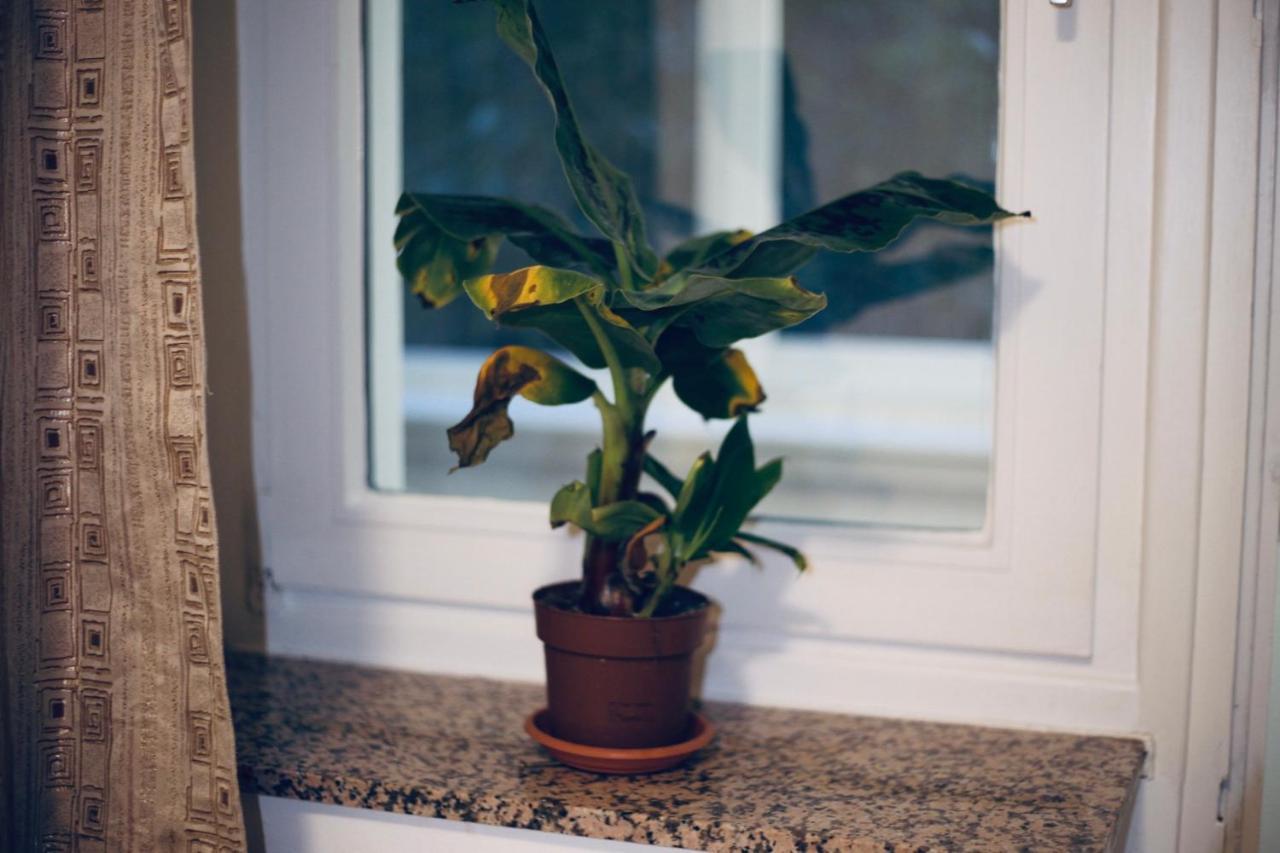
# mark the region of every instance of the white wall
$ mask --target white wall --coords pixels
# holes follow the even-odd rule
[[[1263,793],[1261,842],[1258,849],[1262,851],[1280,851],[1280,585],[1276,586],[1274,614],[1274,628],[1267,737],[1267,742]]]
[[[251,398],[254,381],[250,365],[248,303],[244,266],[240,184],[241,151],[238,99],[237,3],[220,0],[196,0],[192,3],[193,31],[193,120],[197,186],[196,193],[202,265],[205,325],[208,353],[208,439],[221,557],[221,588],[225,642],[238,648],[261,649],[266,644],[260,589],[261,548],[252,452]]]
[[[354,851],[378,851],[384,853],[427,851],[434,853],[571,853],[588,850],[598,853],[632,853],[638,849],[634,844],[433,818],[405,815],[265,796],[259,798],[264,832],[263,839],[268,853],[350,853]],[[653,846],[645,849],[663,851],[675,848]]]

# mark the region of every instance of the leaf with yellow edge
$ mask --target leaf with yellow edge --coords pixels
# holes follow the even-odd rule
[[[604,285],[592,277],[575,271],[544,266],[533,266],[509,273],[483,276],[466,281],[465,288],[472,301],[490,318],[503,325],[538,329],[566,348],[590,368],[605,368],[607,363],[596,339],[581,310],[593,311],[624,367],[639,367],[654,372],[659,368],[659,361],[650,343],[628,322],[603,303]]]
[[[496,350],[482,365],[475,388],[473,407],[466,417],[447,431],[450,449],[458,455],[459,467],[468,467],[482,463],[494,447],[514,434],[514,427],[507,411],[510,401],[518,395],[541,405],[557,405],[575,403],[587,399],[596,391],[596,383],[550,355],[537,349],[512,345]]]
[[[410,195],[402,197],[397,213],[400,217],[394,237],[398,267],[411,291],[428,308],[442,307],[452,301],[462,290],[462,284],[468,278],[485,273],[490,269],[500,242],[500,237],[482,234],[463,239],[446,231],[420,207],[410,203]]]
[[[599,281],[588,275],[571,270],[542,266],[531,266],[508,273],[480,276],[466,282],[465,289],[472,300],[490,319],[502,321],[509,313],[561,304],[602,287]]]
[[[665,371],[672,376],[674,389],[680,400],[705,418],[730,418],[756,410],[766,397],[759,380],[744,354],[738,349],[704,347],[690,330],[677,327],[669,330],[659,339],[657,350]]]
[[[489,272],[502,239],[507,238],[540,264],[587,269],[606,276],[614,275],[615,257],[612,244],[603,240],[581,236],[558,214],[538,206],[496,197],[403,193],[398,202],[395,214],[400,217],[395,236],[398,269],[427,309],[444,306],[462,292],[463,281]]]
[[[683,372],[676,375],[672,383],[679,398],[705,418],[731,418],[755,411],[766,398],[758,378],[741,350],[730,348],[722,351],[699,372]]]

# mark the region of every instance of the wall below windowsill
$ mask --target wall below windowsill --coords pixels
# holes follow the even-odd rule
[[[1048,849],[1122,850],[1145,750],[1137,740],[1018,731],[711,703],[705,709],[721,729],[716,741],[689,765],[664,773],[630,779],[586,774],[557,765],[525,737],[521,719],[544,700],[538,685],[382,670],[352,665],[233,653],[228,657],[228,679],[235,724],[241,785],[247,792],[321,803],[597,838],[711,850],[754,849]]]

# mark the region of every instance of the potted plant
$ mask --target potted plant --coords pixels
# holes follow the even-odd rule
[[[555,143],[573,196],[600,236],[581,235],[559,215],[537,205],[494,197],[404,193],[398,205],[398,267],[426,308],[441,308],[463,293],[496,324],[538,329],[585,366],[609,371],[609,389],[550,353],[524,346],[503,346],[480,367],[471,411],[447,432],[460,468],[480,464],[515,431],[507,409],[516,395],[545,406],[593,402],[603,423],[600,446],[587,456],[583,479],[563,486],[550,501],[551,526],[574,525],[586,533],[581,579],[544,587],[534,594],[538,631],[546,646],[550,733],[567,742],[603,748],[645,748],[678,743],[689,734],[690,656],[704,636],[708,599],[677,584],[686,567],[724,553],[753,559],[753,547],[778,549],[803,570],[806,561],[797,549],[743,529],[749,515],[782,476],[781,459],[757,465],[747,420],[766,398],[760,382],[736,342],[798,324],[826,307],[826,296],[803,289],[792,275],[819,251],[870,252],[885,248],[917,217],[960,225],[988,224],[1012,215],[981,189],[906,172],[753,235],[743,230],[712,233],[686,241],[660,257],[651,248],[631,181],[584,138],[532,0],[494,0],[499,35],[532,70],[555,111]],[[646,409],[668,379],[679,399],[703,417],[735,420],[716,454],[703,453],[681,477],[657,460],[654,432],[645,428]],[[490,271],[503,238],[525,251],[535,264],[506,273]],[[643,491],[641,474],[648,474],[666,494]],[[900,294],[869,292],[868,303]]]

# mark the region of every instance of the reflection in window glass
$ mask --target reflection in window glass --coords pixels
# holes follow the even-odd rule
[[[707,227],[767,227],[772,221],[726,221],[737,212],[749,219],[790,216],[908,168],[990,186],[995,179],[999,0],[755,0],[734,5],[721,0],[633,0],[605,4],[541,0],[537,3],[586,134],[613,162],[632,175],[659,252]],[[769,398],[751,424],[761,454],[786,456],[786,476],[764,506],[765,514],[806,520],[975,528],[984,518],[991,441],[993,266],[991,233],[931,225],[914,228],[890,250],[876,255],[820,256],[797,274],[805,287],[827,293],[831,307],[805,325],[746,346]],[[593,233],[574,205],[552,145],[552,114],[530,74],[494,34],[490,4],[402,5],[402,184],[413,191],[507,196],[550,206]],[[598,419],[592,406],[545,408],[518,402],[512,408],[518,434],[482,466],[446,477],[453,464],[443,430],[468,411],[476,370],[490,350],[503,343],[549,344],[535,333],[497,329],[463,300],[437,312],[424,311],[406,294],[404,309],[405,482],[411,491],[546,500],[561,483],[580,478],[584,456],[597,443]],[[661,458],[678,468],[718,440],[728,424],[703,422],[666,391],[650,412]],[[773,19],[744,41],[721,16],[728,7]],[[859,311],[860,289],[888,284],[906,297]],[[530,261],[505,243],[495,268],[512,270]],[[726,207],[717,186],[737,194],[745,182],[751,203]]]

